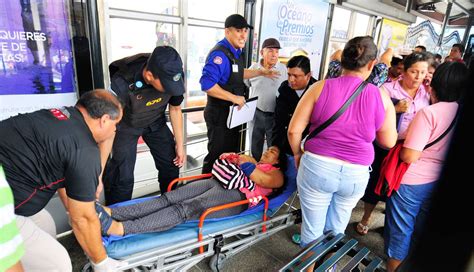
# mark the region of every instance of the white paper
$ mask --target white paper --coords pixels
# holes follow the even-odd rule
[[[231,129],[242,124],[250,121],[253,120],[255,113],[257,105],[257,98],[259,97],[253,97],[255,98],[250,98],[240,110],[238,109],[238,105],[234,105],[229,107],[229,114],[227,120],[227,126],[230,130]]]

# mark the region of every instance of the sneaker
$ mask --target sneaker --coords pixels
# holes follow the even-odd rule
[[[111,216],[106,212],[102,205],[97,202],[95,202],[95,206],[96,212],[99,218],[101,226],[101,232],[102,236],[108,236],[107,232],[112,224],[113,220]]]
[[[298,245],[301,243],[301,235],[300,233],[296,233],[292,235],[292,242]]]

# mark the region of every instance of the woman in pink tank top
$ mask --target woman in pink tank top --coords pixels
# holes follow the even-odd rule
[[[318,82],[313,85],[302,98],[297,107],[288,130],[288,136],[298,169],[297,181],[303,217],[301,237],[301,246],[305,246],[315,240],[326,231],[333,231],[337,233],[343,233],[349,221],[352,210],[365,191],[369,175],[369,167],[373,159],[373,152],[372,141],[376,138],[379,144],[388,148],[392,147],[396,143],[395,112],[394,107],[388,95],[379,91],[376,86],[369,83],[360,94],[340,117],[317,135],[304,144],[304,153],[301,148],[302,132],[307,125],[311,124],[311,132],[331,117],[342,106],[358,87],[361,82],[367,78],[376,62],[377,48],[370,36],[352,38],[345,46],[342,57],[343,72],[341,77]]]

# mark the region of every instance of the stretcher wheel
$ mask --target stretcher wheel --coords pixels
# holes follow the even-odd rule
[[[209,266],[212,271],[215,272],[216,272],[222,269],[224,264],[226,260],[226,258],[225,254],[219,253],[221,254],[216,254],[212,256],[209,262]]]

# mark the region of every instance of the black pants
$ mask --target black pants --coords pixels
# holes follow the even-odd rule
[[[377,184],[380,174],[381,166],[383,159],[387,156],[389,151],[379,147],[375,142],[373,143],[375,152],[374,161],[372,164],[372,170],[364,196],[361,198],[363,202],[375,205],[380,201],[386,201],[386,196],[380,196],[375,193],[375,188]]]
[[[202,173],[210,173],[214,162],[222,153],[229,152],[240,152],[240,126],[232,129],[227,129],[226,122],[228,115],[228,108],[211,106],[207,105],[204,111],[204,116],[207,128],[208,144],[208,153],[204,159]]]
[[[131,199],[133,190],[134,180],[134,170],[136,159],[138,138],[141,136],[150,149],[152,155],[158,172],[158,178],[161,192],[165,192],[169,183],[179,176],[179,168],[173,164],[173,159],[176,157],[174,137],[164,119],[145,128],[136,128],[130,127],[123,123],[121,123],[114,140],[112,151],[112,157],[107,163],[104,173],[103,182],[104,180],[106,204],[109,205]]]
[[[159,198],[155,198],[135,204],[112,208],[112,217],[117,220],[122,222],[125,234],[143,233],[167,230],[186,221],[199,219],[200,215],[207,209],[211,207],[238,201],[246,199],[246,196],[237,189],[229,190],[223,188],[219,182],[213,179],[206,179],[192,182],[175,190],[162,194]],[[232,208],[226,209],[210,214],[207,218],[217,218],[235,215],[240,213],[247,209],[249,205],[241,205]]]

